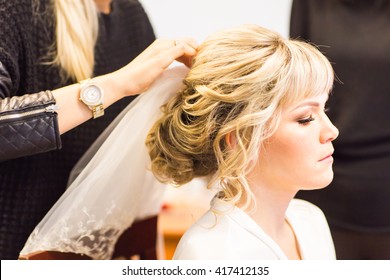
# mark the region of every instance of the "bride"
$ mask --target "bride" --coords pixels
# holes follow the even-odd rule
[[[327,222],[320,209],[305,201],[292,199],[298,191],[322,188],[328,185],[333,178],[332,163],[333,141],[339,133],[326,116],[324,107],[333,83],[333,71],[329,62],[314,46],[300,41],[285,39],[276,33],[256,25],[246,25],[241,27],[224,30],[211,36],[201,45],[190,69],[176,68],[167,70],[157,83],[128,107],[98,140],[76,168],[76,177],[65,193],[32,233],[21,253],[25,255],[44,250],[85,254],[94,259],[109,259],[118,236],[135,221],[159,212],[162,194],[167,184],[181,185],[193,182],[194,178],[207,178],[209,187],[217,186],[219,193],[213,200],[210,209],[183,237],[174,256],[178,259],[335,259],[335,253]]]

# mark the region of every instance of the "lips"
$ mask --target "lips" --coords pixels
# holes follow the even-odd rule
[[[328,159],[332,158],[332,156],[334,152],[333,150],[332,152],[331,152],[321,159],[320,158],[319,162],[324,161]]]

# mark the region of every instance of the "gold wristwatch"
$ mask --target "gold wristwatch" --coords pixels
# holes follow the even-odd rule
[[[94,119],[100,117],[104,115],[104,111],[103,100],[104,95],[103,90],[98,84],[94,82],[89,79],[81,81],[80,82],[80,100],[90,108]]]

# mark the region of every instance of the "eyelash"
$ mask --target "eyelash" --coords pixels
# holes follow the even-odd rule
[[[298,120],[298,123],[301,125],[307,125],[311,122],[315,120],[311,114],[309,117],[302,119]]]
[[[315,120],[315,119],[312,114],[308,117],[303,119],[298,120],[298,123],[301,125],[307,125],[311,122]],[[324,111],[325,113],[329,111],[329,108],[324,108]]]

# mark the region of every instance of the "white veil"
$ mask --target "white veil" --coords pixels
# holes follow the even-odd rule
[[[150,160],[144,143],[147,133],[160,114],[160,106],[165,103],[183,86],[182,81],[188,70],[185,66],[167,69],[150,89],[135,99],[114,121],[92,146],[75,167],[73,174],[70,179],[71,185],[37,226],[28,239],[20,254],[22,256],[41,251],[49,251],[70,252],[87,255],[93,259],[109,259],[113,252],[115,244],[120,235],[136,220],[157,214],[160,210],[164,190],[166,186],[158,182],[148,168]]]

